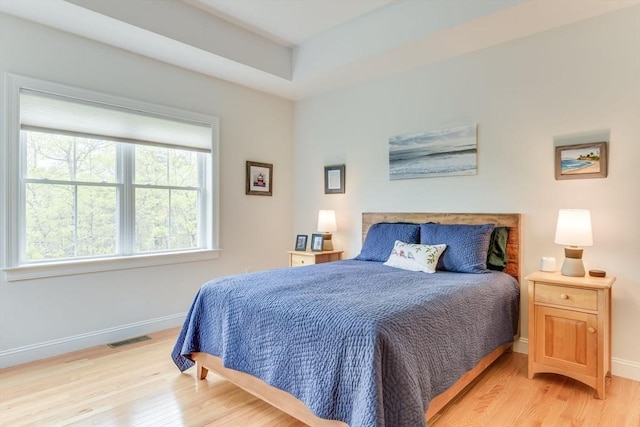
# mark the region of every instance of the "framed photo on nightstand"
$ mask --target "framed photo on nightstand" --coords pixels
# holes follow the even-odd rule
[[[306,251],[308,236],[306,235],[297,235],[296,239],[295,248],[296,251]]]
[[[311,250],[315,252],[323,252],[324,235],[322,234],[312,234]]]

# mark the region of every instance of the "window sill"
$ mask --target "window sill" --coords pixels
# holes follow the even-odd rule
[[[219,257],[220,248],[210,250],[200,250],[184,252],[143,255],[92,260],[72,261],[44,264],[37,264],[3,269],[7,282],[53,277],[120,270],[158,266],[211,260]]]

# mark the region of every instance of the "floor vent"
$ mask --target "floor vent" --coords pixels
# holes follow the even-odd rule
[[[118,348],[123,346],[132,344],[149,340],[151,339],[149,336],[145,335],[128,339],[108,344],[109,348]]]

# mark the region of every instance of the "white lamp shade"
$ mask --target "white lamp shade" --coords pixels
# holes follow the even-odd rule
[[[317,231],[322,232],[332,232],[337,230],[336,218],[334,210],[319,210],[318,218]]]
[[[573,246],[592,246],[593,242],[592,229],[591,224],[590,211],[582,209],[560,209],[559,211],[556,231],[554,243]]]

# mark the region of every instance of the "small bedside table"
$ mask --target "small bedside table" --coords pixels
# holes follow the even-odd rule
[[[303,251],[289,251],[289,266],[292,267],[310,265],[323,263],[342,260],[343,251],[337,251],[332,251],[315,252]]]
[[[533,378],[534,374],[543,372],[565,375],[595,388],[598,399],[605,399],[605,377],[611,375],[611,288],[616,278],[610,276],[602,278],[590,277],[573,277],[563,276],[559,272],[551,273],[538,271],[526,277],[529,282],[528,291],[529,350],[528,359],[528,377]]]

